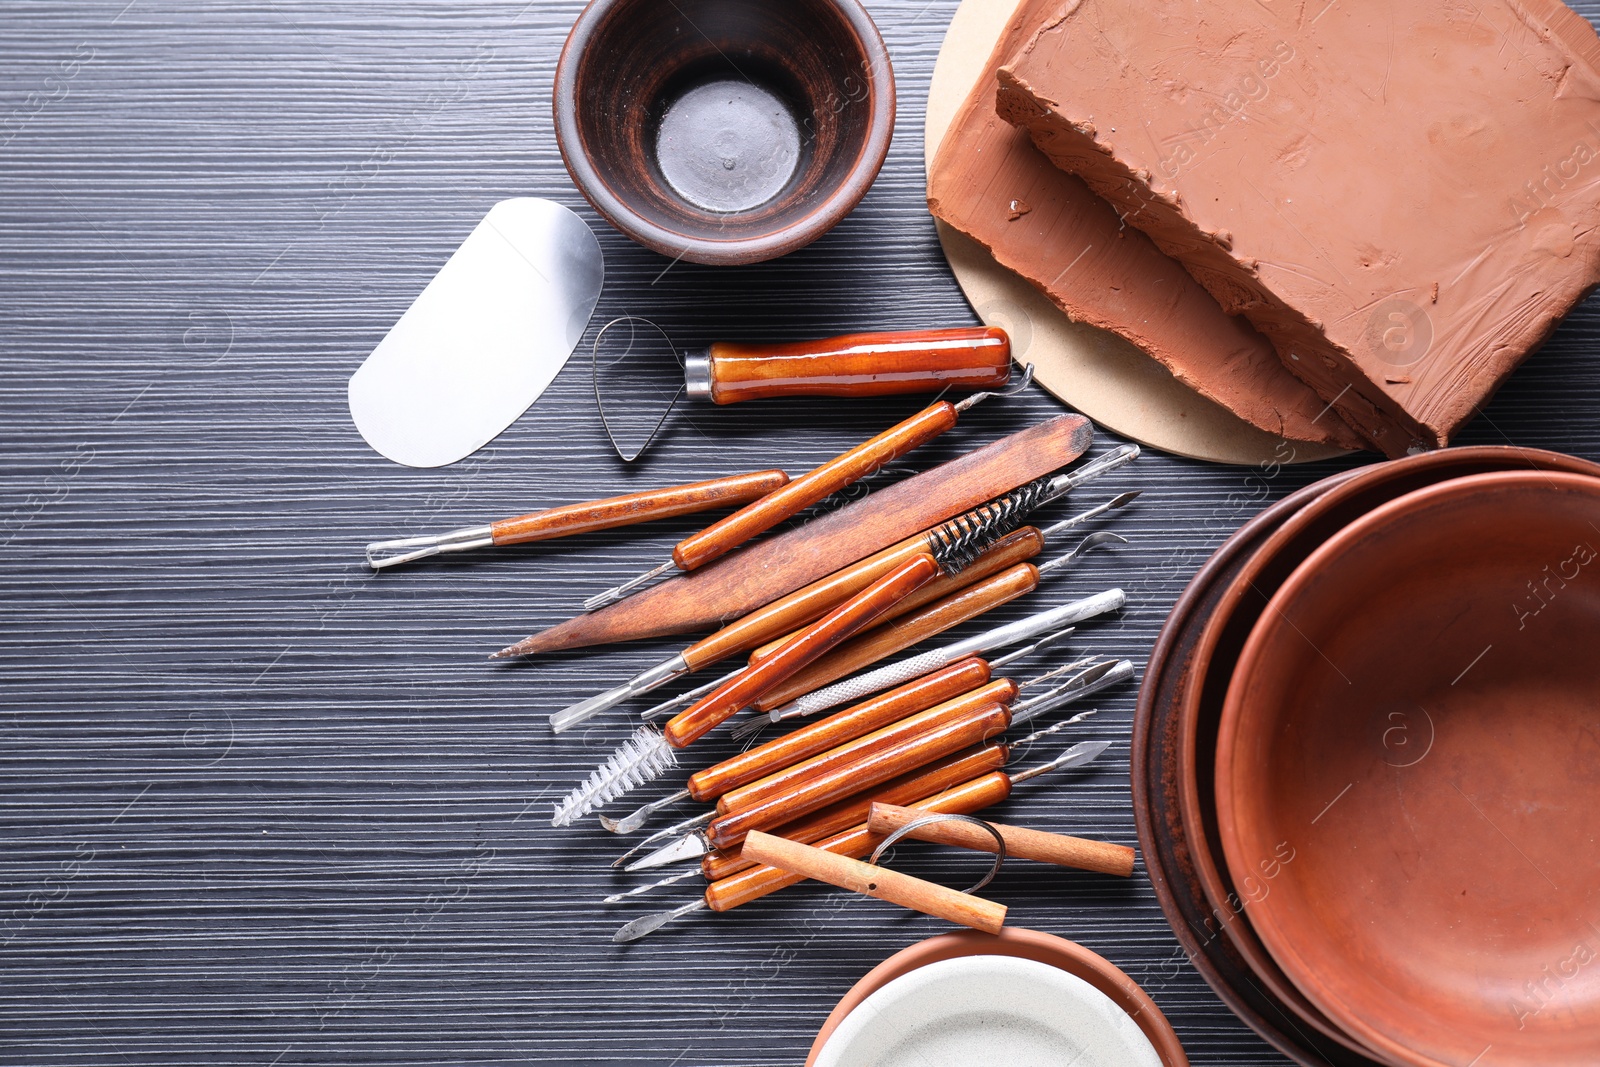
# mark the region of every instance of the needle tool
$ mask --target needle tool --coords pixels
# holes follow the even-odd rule
[[[705,826],[629,865],[628,870],[640,870],[699,857],[714,849],[733,847],[752,829],[772,829],[878,784],[984,741],[1008,729],[1133,677],[1131,662],[1110,660],[1085,669],[1055,689],[1011,707],[993,699],[956,699],[909,717],[722,796],[717,803],[718,814]]]
[[[708,885],[701,897],[679,907],[637,918],[621,927],[613,937],[618,943],[640,939],[674,920],[702,910],[728,911],[803,880],[803,878],[761,863]],[[989,773],[917,803],[917,807],[931,812],[969,814],[1005,800],[1015,785],[1056,770],[1088,764],[1109,747],[1108,742],[1083,742],[1070,748],[1050,762],[1010,775],[999,771]],[[869,830],[864,822],[819,842],[817,847],[833,854],[858,858],[869,855],[882,838]]]
[[[491,658],[503,658],[676,634],[712,630],[834,572],[844,563],[860,560],[1051,473],[1065,469],[1087,451],[1093,437],[1092,426],[1081,415],[1067,414],[1048,419],[915,475],[905,478],[785,531],[757,541],[709,565],[644,590],[600,611],[580,614],[501,650]]]
[[[1015,757],[1024,756],[1035,741],[1055,734],[1096,714],[1091,708],[1011,744],[1001,741],[942,759],[808,815],[771,831],[792,840],[814,843],[864,821],[873,802],[912,804],[987,772],[1004,768]],[[743,859],[739,846],[727,849],[714,849],[702,856],[698,868],[708,883],[755,865]],[[666,835],[695,828],[686,822],[653,835],[614,861],[613,866],[626,866],[633,857]],[[682,880],[682,873],[606,898],[605,903],[615,903]],[[701,827],[717,814],[714,810],[693,821]]]
[[[884,668],[828,687],[832,700],[814,709],[818,711],[867,696],[974,654],[1028,640],[1122,607],[1127,598],[1121,589],[1111,589],[914,658],[925,663],[920,669],[894,676]],[[647,726],[641,727],[600,767],[556,805],[552,825],[565,825],[677,765],[676,750],[684,745],[671,743],[666,732]],[[861,679],[888,679],[864,689],[858,689]],[[724,691],[719,689],[688,710],[692,712]],[[828,626],[831,615],[815,626]],[[704,723],[689,723],[690,732]],[[687,711],[668,723],[679,721]],[[849,604],[835,612],[848,611]],[[728,684],[738,684],[743,675]],[[770,659],[755,669],[765,667]]]
[[[986,399],[1003,394],[979,391],[954,404],[941,400],[849,451],[799,477],[772,494],[677,544],[668,560],[632,580],[584,601],[584,609],[591,612],[615,603],[675,569],[684,572],[693,571],[717,559],[810,506],[874,472],[953,428],[961,415]],[[1023,381],[1010,392],[1026,388],[1032,377],[1032,364],[1025,367]]]
[[[748,504],[765,496],[789,483],[788,475],[780,470],[768,470],[547,509],[477,527],[470,527],[440,534],[369,543],[365,552],[369,567],[377,570],[440,554],[547,540],[695,513],[725,506]]]
[[[963,660],[754,748],[742,752],[690,776],[683,789],[643,806],[619,821],[601,817],[602,826],[615,833],[629,833],[639,828],[654,810],[686,800],[715,801],[728,792],[772,774],[894,722],[953,700],[1010,703],[1022,692],[1052,680],[1084,664],[1069,664],[1023,682],[992,677],[992,664],[976,657]],[[1034,645],[995,662],[1030,654],[1039,646]]]
[[[1115,450],[1069,474],[1040,479],[950,521],[855,563],[746,615],[619,686],[552,714],[551,727],[559,733],[635,696],[651,692],[673,680],[698,671],[730,655],[747,651],[815,618],[918,552],[931,553],[946,571],[974,582],[988,575],[973,568],[1000,540],[1030,527],[1019,527],[1031,511],[1132,460],[1139,452],[1134,445]],[[1042,551],[1047,538],[1129,504],[1141,494],[1136,491],[1123,494],[1027,538],[1014,563]]]
[[[734,788],[899,719],[986,686],[994,679],[993,670],[1057,644],[1075,631],[1070,627],[990,662],[975,656],[938,670],[756,748],[750,749],[691,776],[683,789],[645,805],[618,821],[601,815],[600,823],[613,833],[628,834],[640,828],[654,812],[685,800],[712,801]],[[1036,685],[1066,669],[1059,669],[1016,686],[1017,692]]]

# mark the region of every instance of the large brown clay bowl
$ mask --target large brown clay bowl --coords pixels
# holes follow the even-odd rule
[[[846,993],[825,1021],[806,1060],[808,1067],[846,1016],[874,992],[891,981],[921,967],[947,959],[975,955],[1009,955],[1051,965],[1079,977],[1104,994],[1132,1018],[1149,1041],[1165,1067],[1188,1067],[1188,1060],[1171,1025],[1154,1001],[1124,972],[1099,955],[1077,943],[1046,933],[1007,926],[996,936],[965,930],[927,939],[898,952],[869,972]]]
[[[1285,976],[1251,929],[1248,917],[1252,902],[1272,890],[1273,857],[1264,869],[1246,872],[1237,885],[1224,868],[1215,814],[1213,781],[1217,732],[1225,697],[1240,651],[1271,597],[1295,568],[1338,531],[1381,505],[1415,490],[1454,478],[1501,470],[1551,470],[1600,476],[1600,465],[1558,453],[1524,448],[1489,446],[1442,450],[1364,468],[1291,515],[1240,567],[1202,629],[1192,656],[1193,669],[1179,709],[1180,808],[1185,838],[1194,844],[1194,870],[1218,923],[1264,986],[1321,1035],[1385,1062],[1386,1057],[1365,1049],[1322,1015]],[[1399,730],[1386,735],[1398,753],[1416,739]]]
[[[1384,1057],[1420,1067],[1559,1067],[1600,1062],[1600,841],[1593,809],[1600,792],[1600,674],[1593,657],[1600,632],[1600,478],[1528,471],[1454,479],[1395,499],[1345,528],[1303,562],[1272,598],[1246,644],[1228,692],[1218,737],[1215,797],[1227,869],[1237,878],[1276,857],[1270,891],[1250,905],[1250,922],[1282,970],[1329,1019]]]
[[[1265,987],[1222,930],[1223,919],[1208,902],[1195,875],[1195,857],[1201,844],[1186,839],[1179,811],[1179,786],[1186,773],[1178,760],[1178,713],[1194,666],[1194,652],[1201,630],[1239,569],[1277,528],[1296,512],[1354,475],[1345,471],[1294,493],[1248,520],[1213,553],[1178,598],[1152,652],[1139,693],[1131,749],[1131,782],[1141,857],[1162,910],[1179,944],[1157,981],[1192,965],[1220,999],[1271,1046],[1304,1067],[1371,1067],[1378,1061],[1331,1041],[1308,1026]]]
[[[895,118],[895,91],[888,53],[874,24],[858,0],[593,0],[577,19],[561,55],[555,78],[554,108],[559,150],[575,183],[599,213],[630,238],[667,256],[705,264],[747,264],[782,256],[817,239],[851,211],[867,192],[886,157]]]

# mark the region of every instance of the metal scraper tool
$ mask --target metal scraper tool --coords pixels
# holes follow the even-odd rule
[[[498,202],[464,241],[350,379],[348,393],[351,414],[365,441],[387,458],[412,467],[438,467],[458,461],[484,446],[514,422],[544,391],[564,365],[587,328],[603,287],[604,267],[600,245],[586,223],[567,207],[540,198],[517,198]]]

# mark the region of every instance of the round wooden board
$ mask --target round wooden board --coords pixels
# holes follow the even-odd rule
[[[938,231],[943,250],[959,284],[982,321],[1010,330],[1019,359],[1035,363],[1037,381],[1053,395],[1108,429],[1162,451],[1222,463],[1238,464],[1283,463],[1281,439],[1250,425],[1176,381],[1166,369],[1135,346],[1109,331],[1074,321],[1027,281],[999,264],[978,244],[939,222]],[[937,147],[1018,6],[1018,0],[963,0],[949,26],[934,69],[925,119],[925,165],[931,165]],[[1333,447],[1294,442],[1294,462],[1309,462],[1343,454]]]

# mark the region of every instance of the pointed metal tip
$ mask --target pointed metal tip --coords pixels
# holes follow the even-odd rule
[[[623,821],[610,818],[609,816],[601,815],[599,821],[603,828],[613,833],[625,833],[621,828]]]
[[[613,937],[613,943],[626,943],[645,937],[667,923],[676,913],[670,910],[643,916],[629,922],[617,930]]]
[[[630,873],[654,868],[704,856],[708,850],[705,840],[699,833],[691,833],[672,841],[641,858],[625,866],[624,870]]]
[[[1127,505],[1142,496],[1144,490],[1135,490],[1120,494],[1108,503],[1108,507],[1112,509],[1116,509]]]

